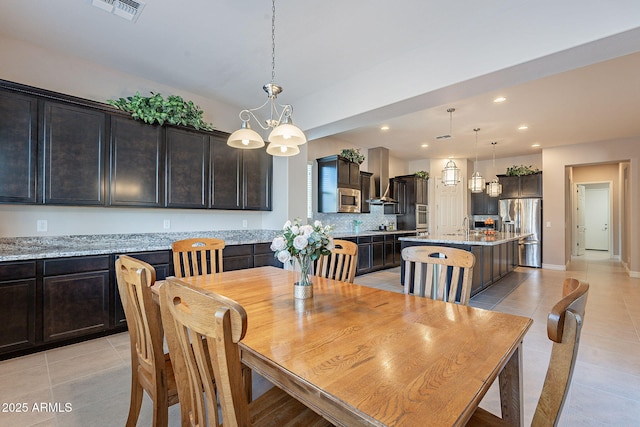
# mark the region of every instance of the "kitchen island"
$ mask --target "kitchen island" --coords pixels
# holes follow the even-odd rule
[[[446,246],[465,250],[473,253],[476,259],[473,273],[471,295],[474,295],[484,290],[513,271],[518,265],[518,242],[529,234],[497,233],[490,235],[472,231],[468,234],[450,234],[419,236],[410,236],[400,238],[402,248],[413,246]],[[404,279],[404,265],[402,265],[401,274],[401,284]]]

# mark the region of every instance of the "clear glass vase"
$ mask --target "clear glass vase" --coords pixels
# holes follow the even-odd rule
[[[300,256],[295,258],[298,264],[298,269],[296,269],[296,279],[294,285],[294,297],[296,298],[305,299],[313,296],[313,285],[312,281],[313,273],[313,264],[311,258],[308,256]]]

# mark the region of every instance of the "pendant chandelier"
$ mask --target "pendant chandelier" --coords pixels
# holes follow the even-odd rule
[[[481,128],[473,128],[474,132],[476,133],[475,148],[475,153],[474,172],[471,177],[468,181],[468,187],[472,193],[480,193],[484,191],[485,187],[485,180],[477,170],[478,152],[478,132]]]
[[[496,176],[487,186],[487,192],[490,197],[498,197],[502,192],[502,186],[499,182],[498,178]],[[495,146],[498,144],[495,141],[490,144],[493,146],[493,168],[495,173]]]
[[[446,164],[444,169],[442,171],[441,181],[444,186],[453,186],[457,185],[460,180],[460,171],[457,167],[456,163],[450,159]],[[452,137],[452,114],[455,110],[455,108],[450,108],[446,110],[450,115],[450,131],[447,137],[450,138]]]
[[[242,122],[241,128],[232,133],[228,139],[227,144],[232,147],[243,149],[255,149],[263,147],[265,143],[262,137],[255,131],[251,129],[250,123],[251,117],[265,131],[272,129],[268,138],[269,144],[267,148],[267,153],[276,156],[293,156],[300,152],[299,145],[305,144],[307,140],[302,130],[292,124],[292,106],[288,104],[282,105],[276,102],[277,96],[283,91],[282,87],[274,83],[275,77],[275,0],[272,0],[272,25],[271,29],[272,45],[272,71],[271,82],[263,86],[263,90],[267,93],[268,97],[264,104],[256,108],[242,110],[239,115]],[[269,104],[269,118],[265,119],[263,124],[254,113],[267,106]]]

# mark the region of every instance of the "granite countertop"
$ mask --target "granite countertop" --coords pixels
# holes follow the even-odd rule
[[[270,243],[276,236],[280,234],[282,230],[221,230],[217,231],[185,232],[133,234],[82,235],[32,237],[0,238],[0,262],[11,261],[66,257],[140,252],[162,250],[169,250],[173,241],[196,237],[221,238],[229,245],[235,245],[261,243]],[[383,234],[395,234],[412,232],[409,230],[379,231],[363,231],[357,234],[350,232],[332,232],[333,238],[339,238]]]
[[[419,236],[402,237],[398,240],[405,241],[427,243],[437,243],[465,245],[474,245],[493,246],[512,241],[521,239],[530,236],[530,234],[503,233],[499,232],[493,235],[486,235],[482,233],[476,233],[472,230],[467,237],[465,234],[446,234]]]

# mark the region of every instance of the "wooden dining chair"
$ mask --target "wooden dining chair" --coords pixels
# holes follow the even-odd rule
[[[131,391],[130,406],[126,426],[135,427],[139,416],[144,392],[146,391],[153,403],[153,426],[168,426],[168,407],[178,402],[178,393],[173,369],[169,355],[164,353],[163,346],[164,334],[158,305],[153,301],[151,287],[155,281],[155,270],[151,265],[126,255],[120,255],[115,263],[117,283],[129,330],[131,353]]]
[[[247,426],[324,426],[330,424],[310,409],[275,386],[249,404],[245,398],[245,394],[239,348],[238,344],[243,338],[247,329],[247,315],[242,306],[230,299],[187,284],[171,276],[160,288],[160,303],[163,323],[167,332],[167,342],[172,358],[178,357],[182,359],[179,363],[185,365],[184,377],[177,377],[179,382],[188,384],[188,396],[180,396],[182,401],[188,400],[183,417],[189,420],[192,427],[220,426],[224,420],[224,427]],[[218,401],[222,418],[218,418]],[[185,388],[179,388],[181,394]]]
[[[209,274],[223,271],[223,250],[225,247],[225,241],[221,239],[211,238],[192,238],[173,242],[172,246],[174,270],[175,277],[188,277],[196,275]]]
[[[570,385],[579,345],[579,340],[583,322],[588,293],[589,285],[572,278],[566,278],[563,284],[563,298],[555,304],[548,316],[547,325],[547,332],[549,339],[553,342],[550,360],[544,383],[531,425],[535,427],[556,426],[558,422]],[[504,420],[478,406],[467,426],[496,426],[507,425],[508,420]]]
[[[344,240],[334,239],[334,248],[329,255],[320,257],[316,265],[314,275],[346,282],[353,283],[355,277],[357,262],[358,247],[356,243]]]
[[[475,258],[472,253],[461,249],[442,246],[414,246],[404,248],[401,253],[404,264],[404,293],[465,305],[469,303]]]

